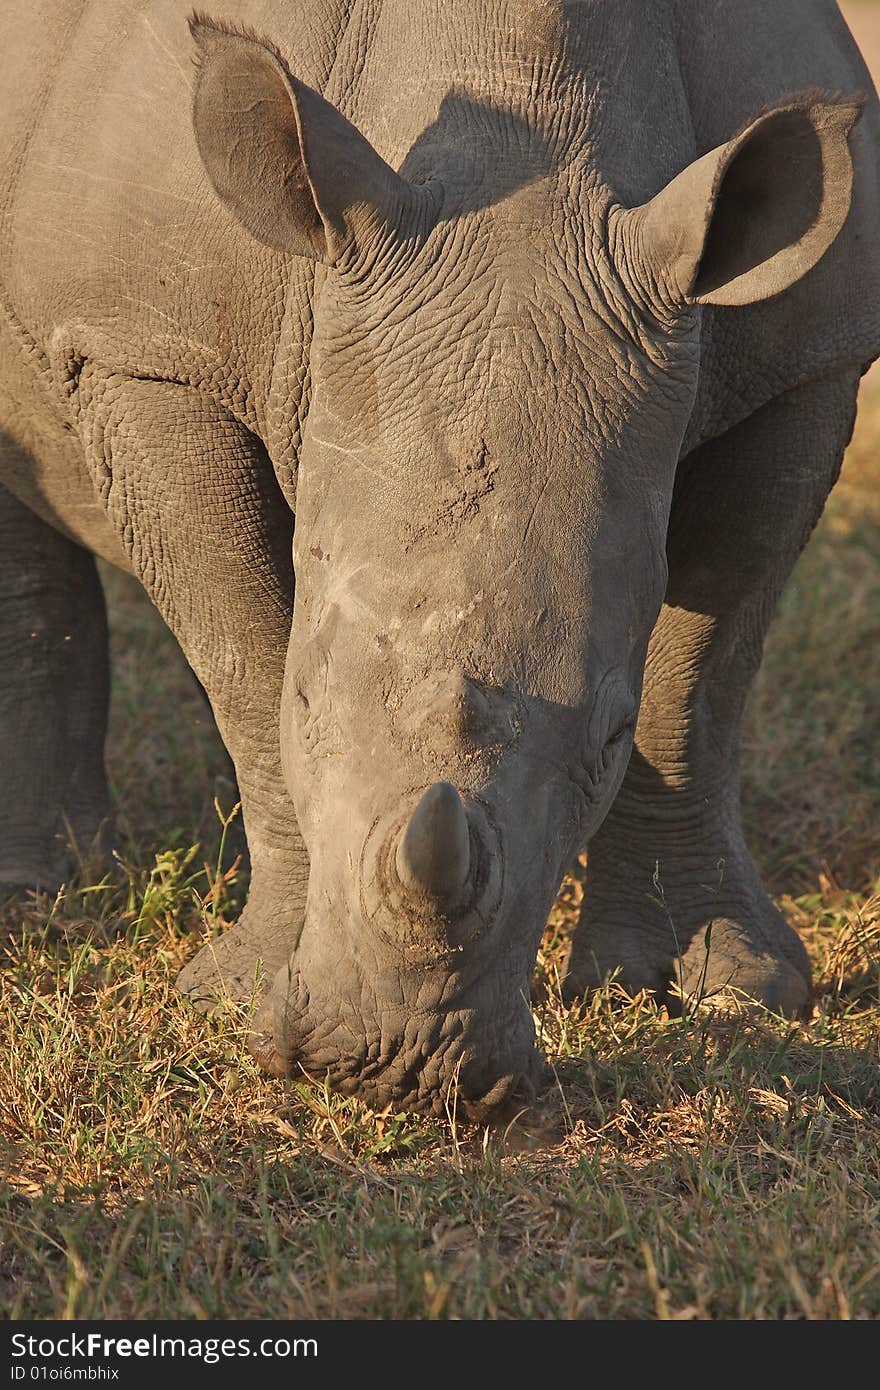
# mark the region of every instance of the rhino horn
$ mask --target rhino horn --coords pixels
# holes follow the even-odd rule
[[[396,851],[396,866],[399,879],[406,889],[418,896],[428,896],[442,903],[450,903],[459,896],[467,880],[470,868],[470,841],[468,820],[460,796],[454,787],[446,782],[437,782],[427,789],[414,809],[402,834]]]

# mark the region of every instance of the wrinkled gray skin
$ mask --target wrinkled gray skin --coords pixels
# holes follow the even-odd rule
[[[243,921],[186,969],[180,983],[202,1005],[220,988],[247,998],[259,960],[269,981],[253,1045],[270,1070],[304,1069],[375,1103],[439,1110],[451,1085],[476,1116],[528,1097],[538,1077],[528,985],[546,912],[572,856],[590,841],[590,878],[567,986],[575,994],[616,970],[629,990],[733,986],[795,1016],[809,1006],[810,974],[803,947],[770,904],[742,838],[737,782],[740,713],[778,592],[820,512],[850,435],[859,375],[880,350],[877,106],[868,75],[832,0],[420,0],[241,0],[221,15],[239,34],[188,19],[175,0],[55,0],[18,7],[4,19],[0,457],[0,882],[53,887],[107,824],[102,748],[107,684],[105,617],[91,551],[137,576],[177,636],[207,692],[238,772],[254,869]]]

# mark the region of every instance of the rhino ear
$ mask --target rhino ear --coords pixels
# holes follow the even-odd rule
[[[219,198],[257,240],[276,250],[331,263],[369,227],[404,225],[414,209],[416,190],[390,168],[357,129],[318,93],[293,76],[279,53],[271,45],[195,14],[189,23],[198,51],[193,113],[196,141],[205,168]]]
[[[811,94],[791,100],[762,114],[732,140],[692,163],[647,204],[625,213],[625,243],[631,265],[648,274],[665,298],[681,308],[688,304],[745,305],[779,294],[804,276],[822,257],[845,224],[851,201],[853,170],[848,138],[863,109],[863,98],[836,100]]]

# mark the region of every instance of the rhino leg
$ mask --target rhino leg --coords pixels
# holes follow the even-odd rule
[[[0,900],[16,891],[38,889],[54,892],[84,862],[100,856],[108,820],[108,796],[103,757],[108,701],[108,649],[104,596],[93,558],[0,487],[0,814]],[[5,439],[2,448],[18,447]]]
[[[251,862],[251,887],[243,916],[232,932],[209,942],[180,975],[179,986],[199,1008],[207,1008],[221,996],[244,1001],[252,995],[256,971],[271,979],[291,953],[303,917],[309,864],[281,772],[279,706],[293,601],[292,539],[293,517],[277,486],[271,464],[258,438],[204,394],[180,384],[115,378],[85,384],[91,400],[83,415],[87,446],[109,520],[127,550],[130,565],[168,623],[205,690],[236,768]]]
[[[852,371],[789,392],[722,436],[696,449],[679,467],[668,535],[669,582],[665,601],[651,639],[635,749],[617,800],[589,848],[588,879],[581,919],[572,949],[566,988],[574,996],[614,973],[628,991],[682,989],[686,996],[719,994],[728,986],[792,1017],[804,1014],[811,1004],[811,973],[804,945],[770,902],[743,836],[739,793],[740,726],[746,695],[760,662],[765,633],[782,586],[818,518],[852,432],[859,373]]]

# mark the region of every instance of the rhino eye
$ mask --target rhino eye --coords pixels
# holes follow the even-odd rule
[[[583,794],[588,805],[597,802],[604,793],[609,778],[619,773],[622,765],[619,756],[632,736],[636,723],[637,714],[635,710],[629,710],[616,720],[600,745],[593,739],[587,738],[581,757],[577,759],[570,771],[571,778]]]
[[[605,747],[608,749],[612,749],[618,744],[625,740],[633,731],[636,721],[635,715],[629,715],[612,731],[607,740]]]

